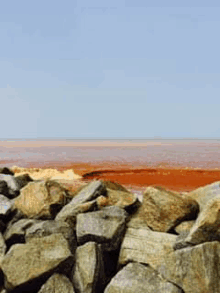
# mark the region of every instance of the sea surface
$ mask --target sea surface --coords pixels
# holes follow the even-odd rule
[[[116,140],[109,139],[103,140],[73,140],[75,139],[60,140],[56,139],[52,140],[4,140],[0,141],[0,166],[11,166],[15,165],[23,167],[27,167],[31,165],[42,166],[47,165],[51,162],[59,164],[77,163],[91,163],[98,164],[101,162],[123,164],[130,164],[134,166],[159,167],[184,167],[210,169],[220,169],[220,140],[208,139],[201,140],[197,139],[186,140],[186,139],[167,140],[163,139],[147,140],[139,140],[135,139],[125,140],[120,139]]]

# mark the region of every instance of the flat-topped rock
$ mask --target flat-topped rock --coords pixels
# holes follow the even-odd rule
[[[104,250],[114,250],[118,248],[124,235],[125,227],[126,223],[126,219],[128,215],[124,210],[118,207],[114,206],[109,206],[111,207],[106,207],[99,211],[93,212],[89,212],[85,214],[79,214],[77,217],[77,221],[76,230],[77,240],[80,245],[90,241],[94,241],[98,243],[101,243]]]
[[[170,234],[161,232],[157,232],[146,229],[141,229],[127,228],[124,238],[122,242],[119,257],[119,261],[118,259],[119,266],[127,264],[129,262],[138,262],[142,263],[149,264],[154,268],[159,264],[163,262],[164,256],[174,251],[173,246],[175,244],[177,236]]]

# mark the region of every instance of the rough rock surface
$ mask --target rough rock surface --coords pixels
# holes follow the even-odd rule
[[[61,234],[52,235],[40,238],[35,238],[31,239],[28,243],[24,244],[14,244],[4,257],[1,264],[1,267],[6,278],[5,281],[5,286],[8,291],[15,288],[18,289],[19,286],[20,291],[27,292],[31,292],[35,290],[36,286],[42,285],[42,281],[44,281],[44,277],[50,272],[52,272],[56,269],[63,269],[64,265],[70,269],[73,262],[73,257],[69,249],[67,242]]]
[[[53,274],[41,288],[39,292],[37,293],[75,293],[73,286],[73,285],[70,281],[66,276],[61,274],[56,273],[54,274]]]
[[[185,233],[183,234],[189,233],[189,232],[195,223],[195,220],[190,220],[192,221],[184,221],[177,226],[176,225],[175,230],[178,234],[182,234]]]
[[[155,231],[162,232],[167,232],[176,226],[182,221],[188,219],[195,219],[198,213],[199,208],[197,203],[189,197],[184,197],[177,194],[158,187],[149,187],[144,191],[142,206],[138,210],[132,217],[129,224],[131,228],[132,227],[143,228],[147,226]]]
[[[1,194],[0,195],[0,218],[1,218],[5,219],[4,218],[9,215],[9,214],[12,210],[13,204],[14,203],[5,196]]]
[[[81,293],[85,293],[102,292],[105,284],[104,268],[103,263],[101,246],[94,242],[90,242],[78,247],[76,251],[76,258],[74,267],[73,272],[73,282],[77,292]]]
[[[6,193],[6,194],[2,192],[0,192],[10,198],[14,198],[18,196],[19,192],[19,186],[14,176],[10,175],[0,174],[0,181],[2,181],[6,182],[8,189]]]
[[[142,263],[149,264],[154,268],[163,261],[165,255],[170,253],[174,251],[173,246],[176,240],[177,236],[171,234],[160,232],[155,232],[148,229],[138,229],[128,228],[122,243],[119,258],[119,266],[124,265],[130,262],[138,262]]]
[[[113,206],[108,207],[104,207],[101,211],[91,212],[84,214],[79,214],[77,217],[77,221],[76,230],[77,240],[79,244],[83,244],[89,241],[94,241],[102,244],[104,250],[114,250],[118,248],[121,242],[125,229],[127,214],[123,209]]]
[[[30,218],[42,218],[51,219],[53,218],[53,214],[52,210],[53,206],[57,207],[61,207],[66,204],[67,200],[67,196],[65,191],[58,183],[51,181],[43,181],[39,182],[31,182],[21,190],[21,194],[15,199],[14,203],[16,208],[20,211],[26,216]]]
[[[117,274],[111,281],[105,289],[104,293],[131,293],[135,292],[142,293],[157,293],[161,292],[166,293],[183,293],[182,289],[178,288],[178,287],[162,278],[156,271],[149,266],[147,266],[137,263],[129,263],[120,271]]]

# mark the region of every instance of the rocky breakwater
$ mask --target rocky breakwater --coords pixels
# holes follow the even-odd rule
[[[34,180],[27,173],[16,177],[10,169],[2,168],[0,174],[0,292],[61,293],[103,293],[159,292],[170,293],[199,293],[220,293],[220,182],[203,187],[187,194],[181,195],[176,192],[171,192],[159,187],[147,187],[141,200],[122,186],[114,182],[94,180],[89,183],[83,184],[75,191],[59,180],[44,179]]]

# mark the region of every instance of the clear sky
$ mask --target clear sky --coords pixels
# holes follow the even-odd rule
[[[220,138],[220,1],[204,0],[165,1],[161,0],[40,0],[36,1],[24,0],[2,1],[0,12],[0,85],[1,119],[0,138],[151,138],[155,137],[170,138],[196,137],[207,138]]]

